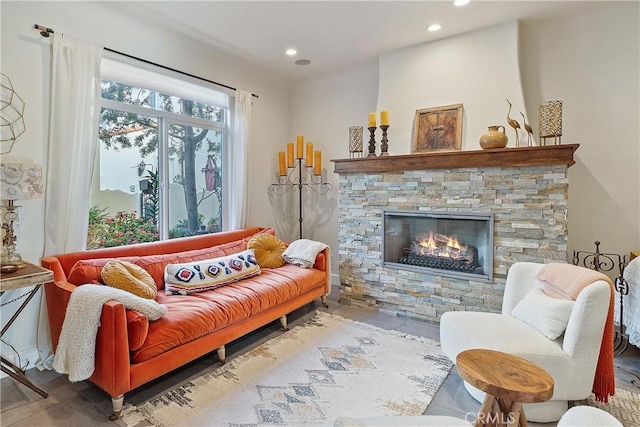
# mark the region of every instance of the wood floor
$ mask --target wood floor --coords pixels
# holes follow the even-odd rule
[[[68,427],[83,426],[125,426],[122,421],[111,422],[106,418],[111,411],[111,402],[109,396],[88,381],[71,383],[64,376],[51,371],[32,369],[26,373],[37,385],[49,392],[49,397],[45,399],[8,377],[0,380],[0,427],[27,426],[31,427],[58,426]],[[396,330],[415,335],[439,340],[439,331],[437,325],[387,315],[367,310],[341,305],[336,300],[338,293],[337,288],[330,298],[328,312],[383,328]],[[192,378],[214,370],[218,366],[216,355],[199,359],[136,390],[125,395],[125,404],[139,404],[156,395],[173,388]],[[447,415],[464,418],[466,414],[477,411],[480,406],[466,391],[454,368],[427,409],[426,415]],[[617,387],[640,392],[640,349],[630,346],[622,355],[616,358],[616,369]],[[237,356],[281,333],[279,322],[276,321],[234,342],[227,346],[227,360]],[[291,328],[312,317],[315,310],[325,310],[317,301],[290,314],[289,321]],[[551,427],[556,424],[551,423],[539,425]]]

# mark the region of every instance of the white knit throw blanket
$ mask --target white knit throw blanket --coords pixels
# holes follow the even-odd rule
[[[62,329],[54,359],[53,367],[58,373],[69,374],[69,381],[74,382],[88,379],[92,374],[95,368],[95,343],[103,304],[109,300],[113,300],[123,303],[126,308],[132,309],[144,315],[150,320],[157,320],[167,313],[167,307],[159,304],[154,300],[141,298],[129,292],[115,288],[99,285],[86,284],[77,287],[72,293],[67,307]]]
[[[310,268],[314,265],[317,254],[328,247],[325,243],[304,239],[299,239],[291,243],[282,254],[283,258],[289,263],[305,268]]]
[[[282,255],[287,263],[299,266],[305,268],[310,268],[314,266],[317,254],[327,248],[326,266],[327,278],[327,286],[330,293],[331,287],[331,259],[329,246],[323,243],[306,239],[298,239],[300,240],[293,241],[285,250]]]

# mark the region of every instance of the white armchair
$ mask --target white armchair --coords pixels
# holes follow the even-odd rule
[[[482,348],[496,350],[520,356],[544,368],[554,379],[554,394],[548,402],[525,404],[524,409],[529,421],[540,422],[558,421],[568,408],[568,401],[586,399],[591,393],[611,296],[611,287],[605,280],[597,280],[584,288],[568,311],[568,320],[564,334],[554,340],[550,339],[537,329],[512,315],[515,306],[535,289],[542,287],[542,282],[534,277],[543,264],[528,262],[516,262],[508,271],[501,314],[481,312],[453,311],[442,315],[440,325],[440,336],[442,349],[445,355],[455,363],[457,355],[462,351],[473,348]],[[481,403],[484,399],[484,393],[465,382],[465,386],[471,395]],[[528,298],[520,307],[528,310],[535,309],[527,304]]]

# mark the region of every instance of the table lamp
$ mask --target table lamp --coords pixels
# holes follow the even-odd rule
[[[21,256],[16,250],[16,243],[17,237],[14,231],[14,222],[17,222],[18,218],[17,210],[18,206],[14,204],[14,200],[19,200],[39,198],[43,194],[42,179],[42,170],[41,165],[9,163],[4,163],[0,165],[1,170],[0,175],[1,186],[0,189],[0,197],[3,201],[2,229],[3,233],[2,244],[2,252],[1,259],[2,265],[12,265],[22,266],[25,264]]]

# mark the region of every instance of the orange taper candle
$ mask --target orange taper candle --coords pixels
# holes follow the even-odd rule
[[[314,165],[314,171],[315,175],[321,175],[322,171],[322,156],[321,151],[315,151],[314,156],[315,154]]]
[[[304,158],[304,154],[303,149],[304,138],[302,135],[298,135],[297,138],[297,150],[296,155],[297,153],[297,158],[300,159]]]
[[[313,166],[313,143],[311,142],[307,142],[306,145],[306,166],[309,167]]]
[[[287,145],[287,167],[293,167],[294,165],[294,144],[290,141]]]
[[[279,160],[279,175],[282,176],[286,175],[285,155],[285,153],[284,151],[280,151],[278,154]]]

